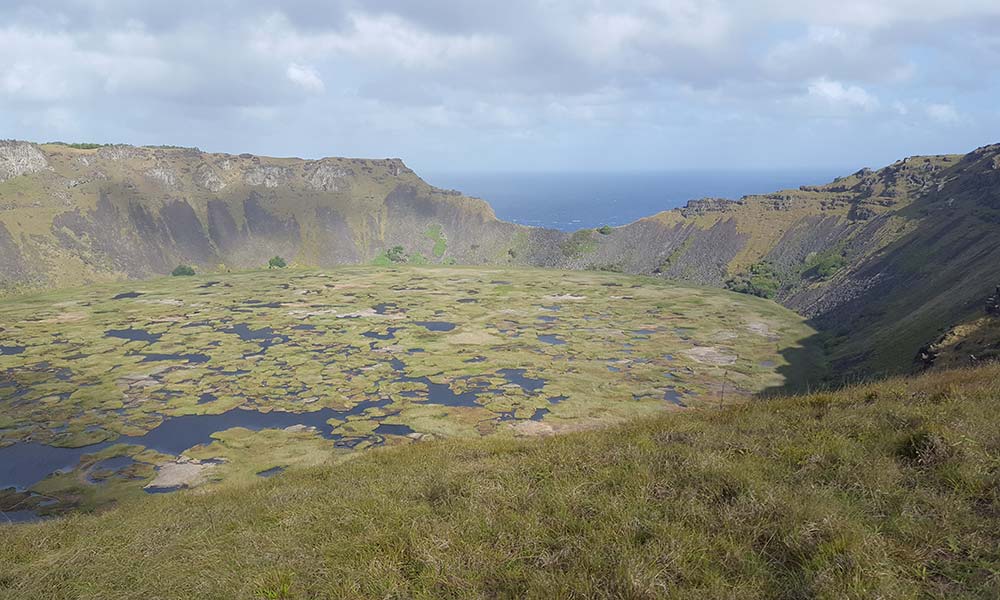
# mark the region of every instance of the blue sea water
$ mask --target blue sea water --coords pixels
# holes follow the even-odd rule
[[[706,197],[719,197],[737,199],[744,195],[767,193],[779,190],[826,183],[851,171],[849,169],[826,169],[769,171],[680,171],[620,173],[433,173],[425,177],[428,183],[444,189],[456,189],[467,195],[488,200],[499,218],[526,225],[541,226],[568,231],[605,225],[623,225],[661,211],[682,206],[689,200]]]

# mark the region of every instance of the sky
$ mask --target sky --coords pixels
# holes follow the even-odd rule
[[[637,171],[697,169],[773,169],[880,166],[909,155],[962,152],[1000,140],[1000,0],[513,0],[481,2],[470,0],[292,0],[279,3],[250,0],[135,2],[128,0],[5,0],[0,6],[0,138],[194,146],[209,151],[307,157],[335,156],[400,157],[418,171]]]

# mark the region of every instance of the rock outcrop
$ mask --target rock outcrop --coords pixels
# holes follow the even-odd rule
[[[45,169],[48,164],[45,154],[34,144],[26,142],[9,140],[0,140],[0,183],[22,175],[36,173]]]
[[[996,317],[1000,317],[1000,285],[997,285],[994,293],[987,298],[985,309],[988,315]]]

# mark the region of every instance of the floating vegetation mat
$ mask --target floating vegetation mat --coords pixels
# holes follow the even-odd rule
[[[409,443],[435,437],[495,435],[543,435],[586,428],[639,415],[734,400],[783,383],[802,344],[813,333],[798,316],[768,301],[716,290],[680,287],[651,279],[601,273],[524,270],[353,267],[326,271],[277,270],[123,283],[10,299],[0,304],[0,489],[0,509],[52,513],[72,507],[91,507],[123,495],[190,488],[233,477],[279,476],[286,467],[337,460],[368,447]]]

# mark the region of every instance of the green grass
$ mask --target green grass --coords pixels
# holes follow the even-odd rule
[[[838,392],[758,401],[733,407],[646,418],[608,429],[525,441],[506,439],[440,441],[372,452],[340,465],[293,469],[268,481],[231,483],[207,493],[186,493],[124,503],[102,514],[0,529],[0,596],[15,598],[520,598],[833,598],[996,597],[1000,592],[1000,508],[998,462],[1000,451],[1000,367],[991,366],[858,386]]]
[[[379,267],[391,267],[394,263],[389,258],[386,251],[383,251],[373,259],[371,265]]]
[[[443,257],[447,249],[447,241],[444,235],[441,225],[435,224],[430,226],[424,234],[424,236],[434,242],[432,253],[437,258]]]
[[[777,293],[781,285],[779,276],[770,263],[760,262],[750,266],[747,272],[738,275],[726,281],[726,288],[733,291],[765,298],[773,298]]]
[[[560,245],[561,249],[564,256],[568,258],[578,258],[584,255],[595,251],[598,247],[598,243],[593,236],[593,230],[586,229],[575,232]]]
[[[87,150],[96,149],[113,145],[114,144],[100,143],[70,143],[59,141],[52,142],[48,142],[49,145],[57,145],[77,149]]]
[[[236,408],[306,415],[325,408],[342,412],[376,400],[382,405],[359,409],[346,424],[326,422],[353,448],[413,443],[415,437],[509,437],[578,430],[679,408],[666,399],[669,393],[688,406],[715,405],[717,388],[725,380],[731,400],[795,381],[795,372],[822,362],[803,355],[814,332],[799,316],[768,301],[706,288],[679,287],[647,278],[589,272],[420,267],[412,263],[394,268],[350,267],[324,271],[287,268],[98,285],[0,301],[4,343],[24,350],[0,356],[0,446],[29,441],[73,448],[144,434],[176,416],[224,414]],[[32,488],[60,501],[41,508],[45,514],[93,510],[140,489],[153,479],[152,467],[185,458],[226,458],[205,486],[275,467],[301,463],[301,458],[340,451],[317,431],[278,439],[261,433],[245,436],[222,431],[204,446],[177,449],[178,456],[148,456],[148,468],[109,490],[88,483],[88,462]],[[475,390],[475,401],[452,406],[431,394],[439,385],[457,394]],[[375,433],[381,421],[411,428],[414,435]],[[20,497],[6,501],[0,492],[0,510],[25,506]],[[508,368],[525,377],[524,384],[509,376]],[[427,328],[434,323],[452,326],[445,331]],[[123,339],[122,331],[141,334],[141,338]]]

